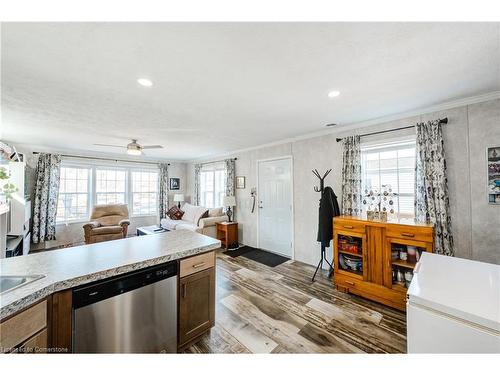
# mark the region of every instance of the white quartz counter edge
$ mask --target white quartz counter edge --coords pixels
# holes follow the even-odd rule
[[[0,295],[0,319],[4,319],[58,291],[72,288],[95,281],[175,260],[210,251],[220,247],[220,241],[188,230],[181,230],[164,233],[130,238],[45,252],[0,260],[0,275],[45,275],[45,277],[21,287]]]

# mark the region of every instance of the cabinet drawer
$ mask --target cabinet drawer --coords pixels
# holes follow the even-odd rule
[[[20,352],[23,353],[47,353],[47,329],[43,330],[31,338],[22,345]]]
[[[0,338],[0,346],[4,348],[11,348],[22,343],[24,341],[47,326],[47,302],[44,301],[16,315],[0,324],[0,329],[1,333]]]
[[[407,228],[403,226],[397,226],[389,225],[386,229],[386,236],[389,237],[426,242],[433,242],[433,232],[432,228],[416,228],[418,227]]]
[[[358,233],[365,233],[366,228],[365,224],[353,221],[338,219],[335,218],[333,221],[334,225],[334,229],[345,231],[350,231]]]
[[[351,277],[347,277],[343,275],[336,275],[336,282],[337,288],[340,288],[350,293],[355,294],[404,311],[406,304],[406,290],[400,289],[392,289],[384,287],[384,286],[361,280],[354,279]]]
[[[192,274],[215,266],[215,254],[213,251],[208,253],[202,254],[185,259],[180,261],[180,269],[179,274],[181,278]]]

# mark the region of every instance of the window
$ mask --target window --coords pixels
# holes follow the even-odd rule
[[[223,198],[225,195],[225,182],[226,176],[224,164],[218,163],[216,164],[210,164],[203,167],[200,173],[200,204],[205,207],[209,208],[220,207],[222,206]]]
[[[362,179],[363,191],[372,189],[376,189],[380,192],[384,185],[390,185],[393,191],[396,195],[394,201],[394,209],[396,213],[403,217],[414,218],[414,191],[415,169],[415,140],[402,140],[400,141],[380,144],[366,145],[362,145]]]
[[[126,170],[104,169],[96,168],[96,204],[122,204],[127,202],[125,196],[126,194]]]
[[[89,220],[91,209],[95,204],[109,204],[120,203],[128,205],[131,216],[150,216],[157,215],[158,207],[158,169],[139,169],[127,166],[113,167],[102,165],[72,164],[63,162],[61,173],[56,221],[60,223]]]
[[[88,218],[89,214],[89,192],[91,169],[84,167],[61,167],[60,176],[60,183],[58,199],[57,214],[56,221],[65,221],[84,220]]]
[[[132,215],[154,215],[157,213],[158,187],[158,172],[152,171],[132,171]]]

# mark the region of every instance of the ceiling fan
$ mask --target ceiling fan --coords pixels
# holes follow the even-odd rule
[[[105,144],[95,144],[93,145],[100,146],[111,147],[126,148],[126,153],[130,155],[134,155],[136,156],[141,155],[143,154],[143,150],[148,149],[160,149],[164,147],[160,145],[149,145],[143,146],[138,143],[136,139],[131,139],[132,142],[124,146]]]

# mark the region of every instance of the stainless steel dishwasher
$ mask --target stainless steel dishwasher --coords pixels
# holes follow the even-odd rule
[[[177,262],[170,262],[90,284],[73,290],[73,352],[78,353],[147,353],[160,352],[175,353],[177,349]]]

